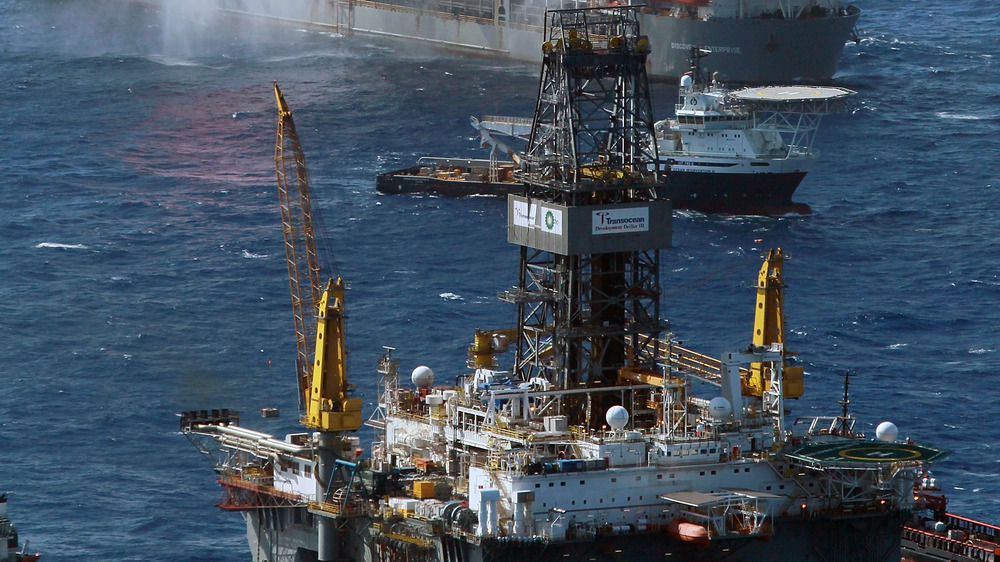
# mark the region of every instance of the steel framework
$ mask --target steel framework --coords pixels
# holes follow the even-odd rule
[[[576,207],[600,206],[610,212],[631,210],[660,200],[656,167],[657,151],[645,61],[650,49],[647,37],[640,35],[636,9],[626,6],[552,11],[548,13],[538,98],[520,177],[530,203],[559,205],[569,216]],[[659,316],[659,247],[656,243],[626,251],[571,253],[522,244],[518,287],[501,294],[502,299],[518,304],[519,325],[515,372],[524,380],[541,375],[562,389],[615,384],[619,368],[626,365],[655,370],[655,342],[663,328]],[[569,423],[586,424],[590,418],[579,405],[568,404]],[[553,233],[555,225],[551,213],[539,218],[541,228]],[[564,234],[588,236],[586,226]]]

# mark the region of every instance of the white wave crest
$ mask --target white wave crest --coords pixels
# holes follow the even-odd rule
[[[87,246],[83,244],[69,244],[50,242],[41,242],[34,247],[39,248],[48,248],[71,249],[87,249]]]

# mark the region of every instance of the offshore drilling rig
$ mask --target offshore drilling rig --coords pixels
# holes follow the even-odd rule
[[[289,434],[284,440],[240,427],[232,411],[188,412],[181,417],[181,430],[207,453],[206,438],[223,445],[216,469],[224,491],[220,507],[243,513],[254,562],[346,560],[352,562],[448,562],[678,560],[821,560],[882,562],[899,559],[901,521],[914,506],[913,484],[924,463],[941,457],[942,451],[887,439],[867,442],[851,431],[855,420],[847,415],[799,420],[789,429],[784,423],[786,399],[802,395],[802,368],[785,365],[781,251],[769,252],[758,275],[754,333],[747,344],[715,358],[676,346],[660,317],[659,250],[670,245],[671,206],[662,196],[655,164],[657,153],[645,67],[650,45],[639,29],[636,6],[548,11],[538,100],[521,176],[525,191],[508,199],[508,239],[521,249],[517,286],[498,295],[518,308],[516,329],[477,332],[468,367],[441,386],[428,366],[417,366],[406,384],[389,349],[379,364],[378,408],[366,423],[376,432],[370,459],[357,459],[355,430],[360,424],[360,403],[351,397],[344,367],[343,282],[329,282],[314,306],[294,287],[319,287],[308,258],[308,189],[300,147],[292,143],[298,189],[287,189],[289,172],[278,166],[286,240],[300,358],[298,376],[308,433]],[[303,354],[309,310],[317,314],[315,355]],[[515,336],[516,352],[511,370],[497,369],[497,356]],[[289,131],[292,119],[277,89],[282,127]],[[288,162],[281,135],[275,162]],[[717,392],[712,398],[697,396],[695,390]]]

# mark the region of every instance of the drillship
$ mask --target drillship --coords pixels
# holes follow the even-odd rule
[[[846,42],[850,39],[862,10],[839,0],[654,0],[636,9],[640,22],[654,47],[647,60],[650,76],[674,81],[687,70],[690,48],[700,47],[714,52],[711,69],[725,82],[763,83],[826,82],[834,76]],[[545,10],[594,6],[605,2],[571,0],[209,0],[200,5],[220,8],[232,14],[263,18],[308,28],[329,30],[343,34],[364,34],[416,40],[441,47],[487,55],[536,62],[542,57],[538,49],[544,33]],[[612,0],[611,4],[628,3]]]
[[[918,501],[913,486],[925,465],[946,453],[897,439],[896,426],[883,421],[873,441],[859,436],[845,405],[840,415],[785,420],[790,400],[803,395],[803,367],[785,362],[781,249],[768,252],[756,281],[755,328],[746,343],[715,358],[680,347],[660,317],[660,251],[671,244],[671,205],[661,194],[645,65],[650,47],[634,7],[550,11],[540,90],[523,171],[524,193],[508,197],[508,240],[521,248],[517,285],[499,294],[518,309],[516,328],[475,331],[467,366],[447,373],[445,385],[428,366],[416,366],[405,381],[389,348],[379,364],[378,406],[367,422],[377,436],[366,459],[353,432],[362,425],[361,400],[353,397],[346,373],[343,279],[319,283],[305,164],[287,105],[275,85],[280,114],[276,161],[299,355],[299,388],[305,408],[304,431],[279,438],[239,426],[238,414],[224,409],[182,413],[180,430],[205,452],[223,448],[216,470],[224,491],[220,507],[242,513],[254,561],[447,562],[629,560],[899,560],[901,528]],[[497,367],[506,349],[514,354],[510,370]]]

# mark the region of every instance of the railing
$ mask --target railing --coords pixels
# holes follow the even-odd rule
[[[364,503],[354,502],[350,501],[345,505],[340,502],[309,502],[309,509],[325,513],[336,516],[358,516],[369,515],[369,511],[367,507]]]

